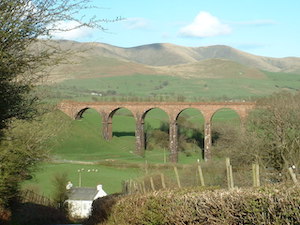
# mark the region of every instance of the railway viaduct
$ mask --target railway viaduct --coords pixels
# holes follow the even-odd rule
[[[191,108],[199,110],[202,114],[204,118],[204,159],[208,161],[211,157],[212,136],[211,138],[211,121],[213,116],[218,110],[226,108],[234,110],[239,116],[242,122],[247,116],[249,111],[255,107],[255,102],[86,102],[64,101],[58,105],[58,108],[73,119],[77,119],[81,118],[84,111],[91,108],[96,110],[102,117],[102,134],[105,140],[110,140],[112,137],[112,119],[115,112],[121,108],[125,108],[131,111],[135,119],[136,123],[135,138],[136,136],[136,153],[143,156],[145,148],[144,125],[144,119],[146,115],[151,109],[158,108],[166,112],[169,118],[169,162],[178,162],[178,148],[177,119],[180,113],[186,109]]]

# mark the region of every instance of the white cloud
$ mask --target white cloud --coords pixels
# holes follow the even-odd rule
[[[125,20],[124,21],[125,27],[129,29],[139,29],[148,28],[150,24],[150,22],[144,18],[129,18]]]
[[[202,11],[196,17],[192,23],[180,29],[179,34],[183,36],[194,37],[209,37],[227,34],[231,33],[232,30],[229,25],[221,23],[218,18],[211,15],[210,13]]]
[[[94,32],[94,29],[88,27],[84,27],[76,28],[77,27],[80,25],[78,22],[74,21],[71,21],[67,22],[61,22],[57,24],[54,26],[55,30],[56,31],[51,32],[51,35],[56,39],[76,40],[88,37],[91,37],[93,32]]]

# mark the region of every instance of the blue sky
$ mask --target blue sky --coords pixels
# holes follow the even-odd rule
[[[112,23],[102,23],[108,31],[102,32],[97,30],[84,28],[73,32],[56,35],[61,38],[85,42],[101,42],[121,47],[130,47],[154,43],[169,43],[186,46],[199,47],[213,45],[227,45],[256,55],[276,57],[284,57],[293,56],[300,57],[300,0],[204,0],[92,0],[91,3],[99,8],[91,10],[80,13],[91,15],[95,15],[100,19],[113,19],[117,17],[122,17],[126,19]]]

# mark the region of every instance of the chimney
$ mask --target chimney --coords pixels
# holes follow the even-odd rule
[[[102,185],[100,183],[98,186],[97,184],[97,189],[98,191],[103,190],[102,187]]]

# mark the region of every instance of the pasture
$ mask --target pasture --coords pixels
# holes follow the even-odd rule
[[[237,78],[195,78],[191,79],[187,78],[163,75],[139,74],[119,76],[112,76],[93,78],[89,78],[81,79],[79,78],[67,80],[48,87],[47,96],[53,101],[59,101],[63,99],[70,99],[80,101],[106,101],[119,100],[124,101],[132,99],[150,100],[181,101],[201,101],[239,100],[250,100],[253,98],[265,96],[277,91],[285,90],[294,91],[299,90],[300,74],[265,72],[266,78],[262,79],[246,78],[241,77]],[[97,93],[96,95],[91,93]]]

